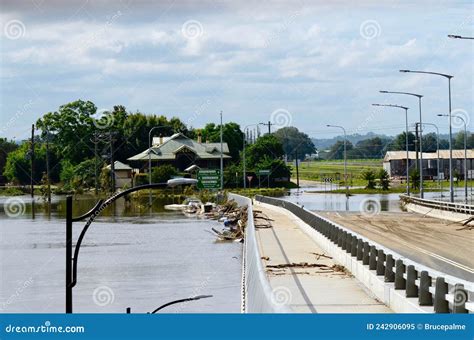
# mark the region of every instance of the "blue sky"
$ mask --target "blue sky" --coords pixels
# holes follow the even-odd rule
[[[248,1],[159,1],[95,1],[1,0],[1,104],[0,137],[22,139],[27,137],[31,124],[44,113],[56,110],[60,105],[77,99],[92,100],[101,111],[121,103],[127,110],[176,116],[195,128],[218,120],[220,110],[224,111],[224,119],[244,125],[271,120],[279,126],[294,125],[314,138],[328,138],[341,132],[326,128],[326,124],[344,125],[349,133],[370,131],[392,135],[404,130],[404,113],[394,109],[373,109],[372,102],[408,105],[410,124],[418,118],[417,98],[378,94],[379,90],[408,91],[423,94],[424,121],[438,124],[442,132],[447,132],[447,121],[435,115],[448,111],[447,79],[434,76],[402,74],[397,70],[407,68],[452,74],[453,109],[470,121],[473,109],[473,41],[447,39],[447,34],[474,35],[474,6],[471,1]],[[461,124],[455,124],[455,131],[459,130]]]

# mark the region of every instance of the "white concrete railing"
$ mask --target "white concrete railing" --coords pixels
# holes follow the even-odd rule
[[[262,264],[261,257],[256,239],[252,203],[251,199],[238,195],[230,193],[228,198],[233,200],[240,206],[247,206],[248,219],[245,231],[244,241],[243,262],[243,276],[242,311],[245,313],[291,313],[292,311],[287,306],[279,304],[274,297],[273,292],[266,275],[265,269]]]
[[[317,243],[337,261],[342,264],[373,293],[382,301],[396,312],[409,312],[413,313],[428,312],[446,313],[450,312],[474,312],[474,303],[472,299],[474,295],[474,283],[435,270],[413,261],[353,231],[316,214],[293,203],[280,199],[261,196],[256,196],[258,201],[282,207],[293,213],[304,222],[303,230],[313,237]]]
[[[405,203],[410,203],[434,209],[453,212],[463,214],[470,215],[474,215],[474,205],[471,205],[463,203],[454,203],[442,201],[435,200],[423,199],[416,197],[404,195],[400,195],[400,199]]]

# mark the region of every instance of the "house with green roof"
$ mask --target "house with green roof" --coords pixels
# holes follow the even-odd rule
[[[152,166],[157,166],[166,164],[170,164],[180,171],[182,171],[194,165],[200,168],[214,169],[220,167],[221,151],[221,147],[220,143],[216,143],[202,142],[201,137],[196,141],[180,133],[177,133],[169,137],[163,137],[153,138],[153,142],[151,148],[147,149],[142,152],[127,159],[128,161],[133,162],[143,169],[148,167],[149,158],[151,158]],[[229,155],[229,149],[227,143],[223,143],[222,148],[222,155],[225,162],[231,159]]]

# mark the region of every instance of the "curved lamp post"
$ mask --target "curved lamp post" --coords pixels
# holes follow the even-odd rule
[[[169,302],[157,308],[149,314],[154,314],[158,312],[160,310],[171,305],[184,302],[200,300],[201,299],[213,297],[213,295],[200,295],[192,297],[176,300]]]
[[[452,34],[448,35],[449,38],[458,39],[474,40],[474,37],[470,37],[458,35],[450,35]]]
[[[468,174],[467,169],[467,125],[466,121],[463,117],[459,115],[453,114],[452,116],[462,121],[464,125],[464,180],[465,198],[465,202],[467,205],[468,201],[468,197],[467,174]],[[448,117],[448,115],[444,114],[438,114],[438,116]]]
[[[349,192],[349,190],[347,182],[347,149],[346,145],[347,137],[345,128],[342,126],[336,125],[332,125],[328,124],[325,126],[330,127],[338,128],[342,129],[342,130],[344,134],[344,144],[343,142],[344,148],[344,182],[346,189],[346,196],[348,196]]]
[[[406,130],[406,159],[407,157],[406,166],[406,193],[409,197],[410,193],[409,174],[409,158],[408,137],[408,113],[407,115],[408,107],[403,106],[390,104],[372,104],[373,106],[388,107],[393,107],[403,109],[405,110]]]
[[[72,196],[68,196],[66,200],[66,288],[66,313],[72,313],[73,309],[72,289],[77,283],[77,273],[79,252],[83,240],[87,231],[98,215],[99,215],[111,204],[119,198],[136,191],[147,189],[163,188],[176,186],[179,185],[190,185],[198,183],[196,179],[184,178],[171,179],[166,183],[161,183],[147,184],[131,188],[118,193],[110,197],[105,200],[101,199],[97,203],[90,211],[81,216],[77,217],[72,217]],[[74,249],[74,256],[72,256],[72,223],[88,219],[80,234]]]
[[[422,136],[422,131],[423,127],[422,118],[422,99],[423,95],[408,92],[390,91],[379,91],[380,93],[389,94],[399,94],[413,96],[418,98],[419,104],[419,112],[420,132],[419,136],[420,156],[419,166],[420,170],[420,198],[424,198],[423,179],[423,157]]]
[[[449,108],[449,149],[450,153],[449,162],[449,166],[450,188],[450,203],[454,202],[454,189],[453,185],[452,166],[452,132],[451,115],[452,111],[451,90],[451,79],[454,77],[451,75],[441,73],[424,71],[418,71],[408,70],[404,69],[399,72],[406,73],[413,73],[424,74],[435,75],[443,77],[448,79],[448,86]]]

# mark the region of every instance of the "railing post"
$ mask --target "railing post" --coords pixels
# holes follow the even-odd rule
[[[385,271],[385,266],[384,264],[385,260],[385,256],[384,251],[380,249],[381,250],[378,250],[377,258],[376,271],[376,275],[384,275]]]
[[[357,245],[358,241],[356,236],[354,236],[352,237],[351,246],[351,256],[354,257],[357,255]]]
[[[341,229],[339,229],[338,236],[338,240],[337,244],[339,247],[343,248],[344,242],[343,242],[345,234],[345,233],[346,232]]]
[[[466,302],[468,298],[468,294],[466,290],[464,289],[464,285],[462,284],[455,284],[454,289],[453,309],[453,313],[468,313],[468,311],[465,307]]]
[[[346,244],[347,246],[346,240],[348,233],[345,231],[343,231],[341,241],[341,246],[342,250],[346,250]]]
[[[346,241],[345,239],[346,244],[345,251],[346,249],[346,253],[350,253],[351,251],[351,249],[352,237],[350,233],[347,233],[346,236]]]
[[[358,239],[357,244],[357,257],[356,257],[358,261],[361,261],[363,258],[363,243],[362,239]]]
[[[427,271],[421,271],[420,276],[419,298],[419,305],[422,306],[432,306],[433,302],[432,295],[429,290],[431,286],[432,282],[432,278],[429,275]]]
[[[368,242],[367,241],[363,243],[363,256],[362,260],[363,265],[368,265],[369,263],[370,247]]]
[[[447,300],[446,299],[446,295],[448,292],[448,285],[445,281],[443,277],[437,277],[436,280],[435,288],[434,309],[435,313],[449,313],[449,304]]]
[[[405,270],[405,266],[402,260],[398,259],[397,261],[396,259],[395,270],[395,277],[394,288],[397,289],[406,289],[406,281],[404,277]]]
[[[395,278],[395,275],[393,271],[394,263],[393,256],[390,254],[389,253],[386,257],[385,271],[384,276],[384,281],[387,282],[394,282]]]
[[[376,250],[375,246],[371,246],[370,248],[369,265],[369,270],[375,270],[377,265],[376,254]]]
[[[406,297],[418,297],[418,287],[416,286],[417,272],[414,267],[413,265],[409,265],[407,268],[406,290]]]
[[[72,288],[72,226],[72,222],[73,218],[72,213],[72,196],[67,196],[66,201],[66,251],[65,253],[66,261],[65,294],[65,305],[66,313],[73,313]]]

